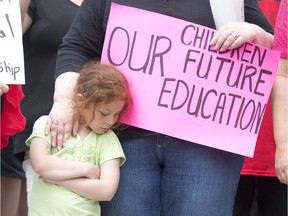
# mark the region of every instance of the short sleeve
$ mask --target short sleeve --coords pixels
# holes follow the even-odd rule
[[[274,42],[273,46],[273,50],[280,51],[281,53],[281,57],[287,59],[288,56],[287,51],[287,8],[287,0],[282,0],[279,7],[276,21],[275,28]]]
[[[118,138],[114,132],[110,130],[106,133],[100,136],[99,143],[100,144],[99,149],[100,150],[99,165],[109,160],[120,158],[120,165],[123,165],[126,159],[122,147]]]
[[[27,13],[32,20],[34,20],[36,12],[36,0],[31,0],[28,8]]]
[[[272,26],[263,12],[260,8],[257,1],[255,0],[244,0],[244,4],[245,8],[244,7],[245,13],[245,21],[251,23],[255,24],[259,26],[265,30],[265,31],[270,33],[272,34],[274,33],[273,28]]]
[[[48,116],[40,116],[42,117],[38,118],[34,124],[33,128],[32,133],[26,141],[26,145],[29,146],[31,145],[31,142],[34,137],[38,137],[42,138],[48,142],[50,143],[50,135],[45,135],[45,126],[47,119]]]

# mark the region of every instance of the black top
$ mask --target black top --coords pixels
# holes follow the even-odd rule
[[[104,41],[105,31],[107,25],[111,3],[111,0],[84,0],[78,12],[68,33],[64,38],[63,44],[59,48],[56,69],[56,77],[60,74],[71,71],[78,71],[78,68],[92,59],[100,60]],[[209,0],[161,0],[114,0],[115,3],[130,6],[163,14],[198,24],[216,29],[210,5]],[[273,33],[273,29],[272,27],[260,9],[256,0],[245,0],[245,21],[259,25],[268,32]],[[120,138],[125,139],[136,137],[143,134],[143,130],[129,127]]]
[[[21,103],[21,108],[23,113],[27,120],[26,129],[22,132],[12,137],[12,142],[14,146],[14,152],[21,160],[28,148],[25,144],[26,139],[30,136],[34,123],[40,116],[49,114],[53,104],[54,80],[55,66],[58,46],[62,43],[62,38],[68,30],[79,7],[69,0],[32,0],[27,12],[33,21],[32,25],[23,37],[25,73],[26,84],[22,86],[25,96]]]

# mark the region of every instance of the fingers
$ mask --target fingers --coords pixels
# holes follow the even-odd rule
[[[288,183],[288,169],[287,152],[287,142],[284,142],[283,145],[278,145],[276,149],[275,160],[275,168],[277,176],[280,182],[286,184]],[[280,148],[283,147],[285,148]]]
[[[253,29],[249,23],[229,23],[218,30],[214,35],[211,41],[210,45],[213,46],[216,50],[225,51],[229,49],[233,49],[238,47],[242,45],[243,43],[247,42],[251,42],[255,37],[255,33]]]
[[[69,137],[70,136],[70,132],[71,130],[69,131],[69,135],[67,139],[64,142],[64,137],[65,131],[64,133],[65,129],[63,128],[67,127],[65,123],[61,121],[58,123],[54,122],[56,123],[53,124],[57,126],[57,129],[55,129],[55,132],[57,132],[56,136],[56,140],[57,150],[59,151],[63,148],[65,143]]]
[[[60,150],[64,147],[64,145],[69,138],[70,138],[72,130],[72,121],[67,121],[65,122],[60,122],[60,124],[58,124],[57,137],[57,149]]]
[[[49,115],[45,125],[45,135],[48,135],[51,129],[52,124],[53,120],[51,115]]]
[[[57,142],[58,130],[58,125],[54,123],[52,123],[50,128],[51,142],[52,146],[55,147]]]
[[[214,38],[212,39],[211,44],[212,45],[213,45],[216,50],[225,51],[228,49],[232,49],[237,47],[244,42],[241,41],[241,38],[239,41],[239,35],[236,33],[228,29],[226,30],[227,29],[223,30],[218,33],[216,33]]]
[[[228,49],[231,49],[232,45],[234,48],[235,46],[235,45],[233,46],[233,45],[237,40],[238,36],[233,32],[228,35],[226,35],[227,33],[223,35],[221,35],[219,39],[215,45],[215,48],[221,50],[219,51],[224,51]]]
[[[73,136],[77,136],[78,129],[79,127],[79,122],[77,118],[76,121],[71,120],[67,120],[59,119],[58,122],[56,121],[53,122],[51,128],[51,138],[52,144],[53,146],[57,146],[57,149],[58,151],[62,149],[67,141],[70,138],[72,130],[73,132]],[[72,129],[73,127],[73,131]]]
[[[45,133],[47,136],[50,132],[51,138],[51,143],[53,147],[57,147],[58,150],[61,150],[64,146],[65,142],[68,140],[71,135],[72,129],[72,127],[74,123],[73,118],[73,114],[71,104],[71,102],[66,102],[60,101],[62,102],[54,102],[53,106],[51,110],[45,126]],[[76,136],[78,129],[77,122],[73,132]]]
[[[58,129],[58,124],[56,120],[53,120],[53,116],[50,114],[47,119],[45,127],[45,135],[48,135],[50,132],[51,138],[51,143],[54,148],[58,142],[57,143]]]
[[[51,136],[51,140],[52,146],[57,147],[57,150],[60,151],[64,146],[64,145],[69,138],[71,134],[71,124],[68,124],[61,121],[59,121],[59,123],[56,121],[54,121],[51,125],[50,130]]]
[[[288,182],[288,170],[282,169],[276,169],[277,176],[280,182],[284,184],[287,184]]]
[[[9,89],[8,85],[7,85],[0,81],[0,96],[3,94],[8,92],[9,90]]]

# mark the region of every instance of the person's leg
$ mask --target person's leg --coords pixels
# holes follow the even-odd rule
[[[109,202],[101,202],[101,215],[106,216],[159,216],[160,210],[161,169],[158,164],[157,153],[157,136],[154,135],[128,141],[122,141],[122,146],[127,159],[125,163],[121,168],[121,174],[119,186],[115,197]]]
[[[236,192],[240,175],[240,171],[243,165],[244,157],[242,156],[211,148],[177,139],[171,138],[166,136],[165,140],[166,145],[163,149],[163,157],[162,159],[164,168],[163,173],[162,189],[161,193],[162,197],[162,211],[161,215],[166,216],[191,216],[231,216],[233,209],[234,199]]]
[[[9,144],[9,145],[1,150],[1,215],[6,216],[23,216],[27,215],[27,204],[26,199],[22,200],[21,198],[23,194],[20,194],[24,191],[24,196],[26,197],[25,188],[25,179],[24,172],[22,169],[22,162],[15,157],[13,153],[13,145]],[[19,209],[21,209],[21,214],[19,215],[17,214]],[[23,184],[25,189],[23,191]]]
[[[238,186],[234,204],[233,212],[233,216],[250,216],[251,211],[253,202],[255,187],[255,176],[243,175],[241,175],[240,178]]]
[[[277,177],[260,177],[259,175],[258,180],[258,212],[260,216],[287,216],[287,185],[280,182],[279,181]]]
[[[5,216],[17,216],[19,203],[20,203],[20,199],[21,183],[22,179],[18,178],[11,177],[1,176],[1,215]]]
[[[27,202],[26,185],[26,181],[24,178],[21,182],[21,185],[20,198],[19,197],[20,202],[18,210],[18,212],[17,216],[27,216],[28,210]]]

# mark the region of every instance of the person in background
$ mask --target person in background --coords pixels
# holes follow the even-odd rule
[[[27,200],[29,205],[29,198],[32,185],[33,171],[29,158],[29,148],[25,144],[26,139],[28,138],[32,131],[33,124],[40,116],[48,114],[53,104],[54,80],[54,72],[58,47],[61,43],[63,37],[68,30],[77,11],[81,2],[80,0],[30,0],[32,1],[20,0],[21,11],[28,11],[22,15],[23,19],[22,25],[23,31],[23,38],[25,73],[26,84],[22,87],[25,97],[21,103],[21,109],[27,121],[25,130],[11,137],[11,145],[13,145],[13,154],[22,162],[24,159],[23,166],[26,178],[27,192]],[[16,167],[17,171],[24,173],[21,167]]]
[[[20,108],[20,103],[23,99],[24,95],[22,89],[22,85],[7,85],[0,80],[0,85],[1,107],[1,118],[0,116],[1,124],[1,150],[7,147],[9,143],[9,137],[17,133],[22,131],[25,127],[26,121],[25,117],[22,114],[22,112]]]
[[[287,123],[288,117],[287,100],[288,96],[287,87],[288,75],[287,60],[288,56],[287,31],[288,26],[287,23],[288,8],[287,4],[287,0],[282,0],[279,7],[275,29],[275,33],[274,40],[273,49],[281,52],[281,57],[279,65],[277,75],[276,73],[275,83],[272,92],[272,100],[273,118],[274,134],[276,146],[275,166],[278,179],[281,183],[286,184],[286,188],[287,190],[288,178],[288,141],[287,139],[288,133]]]
[[[20,104],[23,99],[24,95],[22,89],[22,85],[9,85],[5,84],[1,79],[0,82],[1,110],[0,124],[1,132],[1,215],[6,216],[27,216],[27,204],[25,192],[25,176],[24,172],[22,168],[22,161],[15,157],[13,153],[13,146],[10,142],[10,137],[17,133],[22,131],[25,129],[26,119],[23,115],[20,106]],[[22,0],[19,2],[21,5],[21,19],[23,20],[24,15],[23,14],[27,9],[26,5],[28,4],[29,0]],[[13,203],[13,207],[11,207],[11,203]]]
[[[27,215],[27,208],[25,192],[25,176],[23,170],[21,173],[21,166],[22,162],[16,158],[13,154],[13,146],[9,144],[9,138],[13,135],[25,129],[26,120],[22,113],[20,107],[20,103],[24,96],[21,85],[7,85],[0,81],[1,109],[1,115],[0,119],[1,125],[1,215],[6,216],[23,216]],[[11,203],[13,203],[13,207],[11,207]]]
[[[80,126],[76,137],[71,137],[67,142],[65,147],[59,151],[54,147],[51,146],[51,137],[44,134],[44,128],[47,120],[47,116],[42,116],[36,122],[32,134],[26,142],[30,147],[30,157],[33,168],[37,174],[34,178],[29,209],[29,216],[35,215],[51,215],[55,216],[72,215],[89,215],[100,216],[100,208],[99,201],[108,201],[112,199],[117,189],[120,176],[120,167],[125,161],[125,157],[120,143],[116,135],[112,130],[120,117],[125,114],[131,103],[131,99],[128,82],[125,78],[115,67],[92,61],[85,66],[80,72],[74,93],[73,106],[74,114],[80,122]]]
[[[246,158],[243,166],[235,200],[233,216],[246,216],[255,215],[264,216],[268,215],[283,216],[287,216],[287,184],[287,156],[287,122],[284,121],[287,120],[287,95],[285,96],[287,92],[287,65],[283,64],[283,59],[281,59],[278,72],[276,76],[274,87],[271,95],[271,99],[273,107],[273,119],[270,103],[268,103],[259,134],[256,146],[255,153],[253,158]],[[278,47],[276,50],[281,51],[282,58],[287,54],[287,23],[281,22],[281,29],[284,36],[281,42],[279,43],[279,20],[276,24],[274,46],[278,43]],[[282,10],[282,17],[287,17],[287,0],[286,0],[279,9],[279,14]],[[270,21],[276,20],[276,13],[275,18],[271,17]],[[280,43],[285,49],[278,48]],[[265,12],[271,16],[271,13],[264,11]],[[274,124],[274,135],[273,132],[273,126]],[[285,82],[285,76],[286,78],[286,85]]]
[[[165,135],[133,127],[129,127],[120,134],[120,138],[127,160],[121,168],[121,177],[118,190],[111,202],[101,202],[101,211],[103,216],[129,215],[146,216],[190,215],[205,216],[232,216],[234,198],[244,157],[238,155],[182,140]],[[93,59],[100,59],[111,2],[100,0],[84,0],[76,16],[68,33],[64,38],[63,43],[59,48],[56,67],[56,77],[54,99],[54,103],[47,122],[46,133],[51,133],[52,145],[59,145],[59,150],[73,131],[74,136],[77,130],[72,117],[68,112],[79,70],[75,65],[83,65]],[[271,48],[273,41],[273,29],[260,9],[256,0],[244,0],[245,22],[231,23],[218,31],[211,43],[217,49],[225,50],[237,47],[245,42],[251,42]],[[132,1],[120,0],[114,2],[167,15],[216,29],[209,1],[197,0],[163,1],[165,2],[137,0]],[[53,123],[58,123],[56,128]]]

